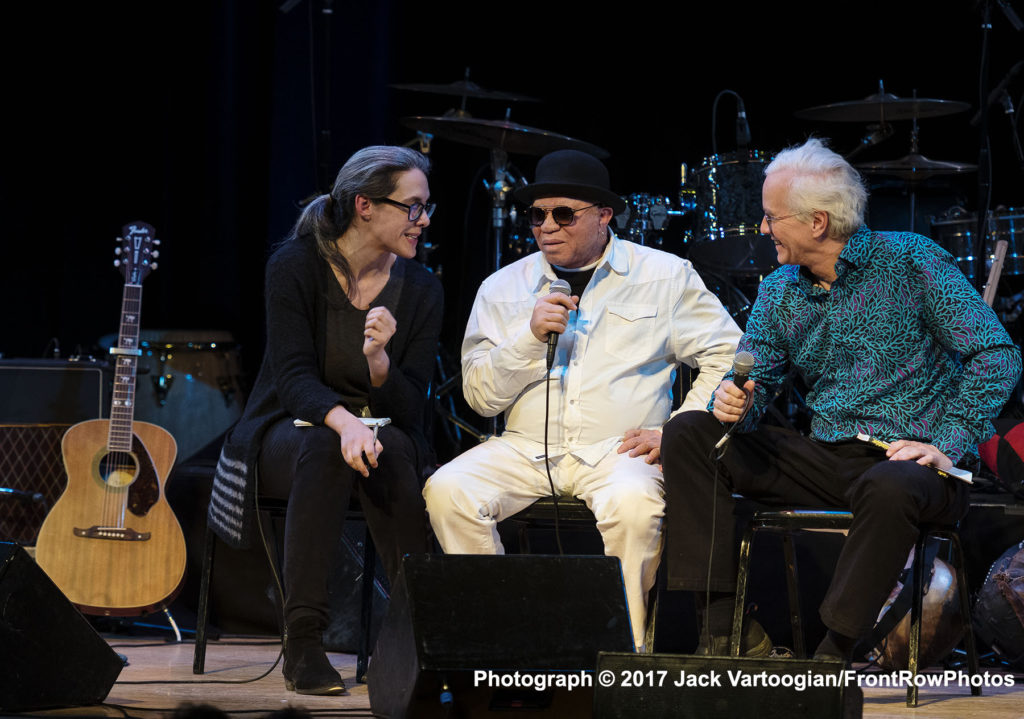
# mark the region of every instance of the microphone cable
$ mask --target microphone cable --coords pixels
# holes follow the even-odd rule
[[[553,505],[555,538],[559,556],[564,556],[560,533],[560,518],[558,506],[559,497],[554,485],[551,470],[549,447],[550,401],[550,395],[551,373],[558,340],[558,334],[551,332],[548,338],[548,348],[546,360],[545,393],[544,438],[544,456],[546,473],[550,488]],[[558,292],[571,296],[571,287],[566,280],[560,278],[552,282],[549,288],[549,292]]]
[[[553,503],[554,521],[554,532],[559,556],[564,556],[560,533],[560,521],[558,505],[559,497],[554,485],[552,476],[549,449],[549,421],[550,399],[551,367],[546,370],[545,387],[545,407],[544,430],[544,453],[546,473],[550,488]]]
[[[707,638],[709,655],[712,648],[712,636],[710,632],[711,580],[715,544],[714,540],[717,522],[717,501],[720,464],[729,446],[728,442],[735,427],[743,422],[753,404],[748,393],[740,387],[747,395],[747,401],[742,413],[708,454],[708,458],[712,460],[714,466],[711,515],[712,519],[710,533],[712,540],[709,544],[705,590],[705,605],[702,619],[703,633]],[[749,363],[748,374],[753,365],[753,358],[749,356]],[[730,655],[731,651],[732,622],[730,622]],[[741,624],[739,640],[742,644],[742,626]],[[746,363],[748,358],[739,358]]]

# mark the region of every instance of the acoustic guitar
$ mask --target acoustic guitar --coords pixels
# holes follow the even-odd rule
[[[70,427],[62,439],[62,451],[69,484],[44,520],[37,538],[36,561],[74,605],[85,613],[103,615],[138,615],[156,611],[167,605],[181,589],[186,565],[186,548],[182,530],[164,495],[164,486],[177,454],[176,442],[169,432],[153,424],[133,421],[137,360],[139,356],[139,315],[141,307],[141,283],[157,265],[153,227],[140,221],[123,226],[115,261],[125,278],[118,344],[110,350],[115,367],[110,419],[89,420]]]

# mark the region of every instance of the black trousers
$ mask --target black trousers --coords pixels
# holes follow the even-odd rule
[[[260,490],[272,497],[287,498],[288,504],[285,526],[284,561],[285,622],[291,624],[300,617],[312,616],[326,624],[329,612],[327,580],[340,539],[352,492],[356,491],[376,548],[390,581],[394,583],[403,554],[429,552],[429,531],[414,443],[406,433],[390,424],[380,429],[378,437],[383,447],[376,469],[371,468],[369,478],[365,478],[346,464],[341,454],[339,435],[325,426],[295,428],[287,418],[274,424],[265,435],[259,459]]]
[[[708,412],[688,412],[675,416],[663,429],[662,454],[666,495],[666,553],[669,589],[735,592],[738,552],[735,539],[734,493],[769,504],[792,507],[841,508],[852,511],[854,518],[820,612],[826,626],[847,636],[859,637],[868,632],[897,581],[922,523],[953,524],[965,515],[969,504],[969,485],[911,461],[889,461],[882,452],[858,440],[836,443],[821,443],[789,430],[766,425],[750,433],[733,435],[722,460],[712,459],[713,445],[723,436],[723,425]],[[714,547],[711,569],[708,577],[709,552]]]

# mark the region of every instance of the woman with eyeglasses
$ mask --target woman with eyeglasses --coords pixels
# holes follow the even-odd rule
[[[437,279],[413,259],[433,210],[427,178],[429,160],[420,153],[405,147],[371,146],[356,152],[340,170],[330,193],[317,197],[304,209],[290,234],[269,260],[266,273],[267,348],[262,365],[242,418],[227,436],[218,466],[207,520],[227,543],[245,547],[253,537],[256,494],[288,499],[284,544],[284,613],[286,632],[283,672],[287,688],[305,694],[341,694],[345,685],[325,654],[321,639],[329,619],[327,581],[352,491],[356,491],[375,544],[390,579],[395,580],[403,554],[430,551],[429,532],[421,493],[422,471],[433,458],[424,431],[427,389],[433,370],[442,317],[442,289]],[[375,431],[364,418],[389,418],[391,422]]]

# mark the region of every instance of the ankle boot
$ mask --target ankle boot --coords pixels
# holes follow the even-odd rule
[[[303,617],[288,625],[284,651],[284,660],[283,673],[287,689],[301,694],[318,695],[334,695],[346,693],[346,687],[340,675],[330,663],[322,646],[322,626],[318,619],[313,617]]]

